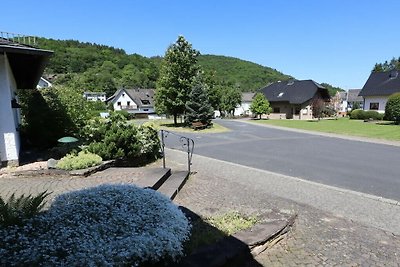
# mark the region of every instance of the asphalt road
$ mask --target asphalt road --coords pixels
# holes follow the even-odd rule
[[[282,130],[236,121],[218,120],[218,123],[230,129],[230,132],[215,134],[207,134],[197,133],[184,135],[193,138],[195,142],[195,154],[201,155],[234,163],[304,179],[324,184],[352,190],[400,201],[400,147],[370,143]],[[166,144],[169,148],[179,147],[179,142],[169,137]]]

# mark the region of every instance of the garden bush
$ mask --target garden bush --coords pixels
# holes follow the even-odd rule
[[[155,159],[159,156],[160,143],[157,131],[150,126],[137,126],[133,124],[129,124],[125,117],[121,113],[112,112],[108,120],[95,119],[87,126],[86,133],[86,139],[89,144],[87,148],[90,152],[100,155],[104,160],[115,159],[137,159],[142,158],[151,159]]]
[[[102,185],[97,187],[71,192],[58,196],[48,210],[31,219],[24,227],[12,226],[5,228],[0,228],[0,266],[140,266],[144,264],[151,264],[163,261],[175,261],[183,255],[183,243],[188,240],[191,226],[182,212],[166,197],[151,189],[144,189],[131,185]]]
[[[77,170],[99,165],[102,163],[102,158],[99,156],[95,154],[85,151],[81,151],[77,154],[73,153],[69,154],[62,158],[58,162],[56,166],[57,168],[65,170]]]
[[[350,119],[365,120],[371,119],[372,118],[374,120],[382,120],[384,116],[384,114],[382,114],[376,111],[371,111],[373,110],[366,111],[359,109],[357,110],[355,110],[351,111],[350,115]]]
[[[394,121],[396,124],[400,124],[400,93],[395,93],[389,97],[385,107],[385,118],[388,120]]]

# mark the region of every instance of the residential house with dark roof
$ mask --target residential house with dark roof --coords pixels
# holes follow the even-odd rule
[[[48,61],[53,52],[36,48],[32,45],[23,43],[24,40],[35,40],[33,37],[25,39],[20,35],[6,34],[7,38],[3,37],[2,33],[0,33],[0,160],[1,166],[10,165],[19,165],[20,141],[19,131],[20,117],[17,90],[26,90],[35,89],[38,83]]]
[[[400,76],[398,70],[391,70],[393,71],[381,72],[372,72],[369,77],[364,86],[358,96],[362,96],[364,100],[364,110],[374,110],[384,114],[385,108],[389,96],[400,91]]]
[[[330,97],[327,89],[313,80],[292,80],[285,82],[276,82],[260,90],[269,101],[272,108],[272,112],[269,117],[275,119],[283,118],[290,119],[312,119],[312,111],[310,103],[313,98],[318,97],[322,99],[326,102],[329,102]]]
[[[135,114],[136,117],[147,117],[151,114],[155,114],[154,102],[154,98],[155,90],[153,89],[118,89],[111,97],[107,99],[106,103],[112,103],[114,110],[118,111],[119,110],[124,110],[131,114]]]

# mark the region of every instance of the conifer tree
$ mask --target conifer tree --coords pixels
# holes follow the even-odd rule
[[[195,79],[192,88],[191,92],[189,96],[189,99],[186,104],[186,116],[185,120],[187,124],[194,122],[201,122],[206,125],[210,124],[214,112],[207,95],[207,86],[201,78],[199,74]]]

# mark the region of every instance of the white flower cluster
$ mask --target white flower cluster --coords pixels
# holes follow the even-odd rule
[[[57,266],[138,266],[142,263],[154,263],[163,260],[175,260],[183,255],[182,243],[189,238],[191,227],[186,217],[169,199],[157,192],[150,189],[144,189],[131,185],[103,185],[96,187],[59,195],[47,211],[26,222],[25,226],[21,227],[15,226],[0,229],[0,266],[30,266],[34,265]]]

